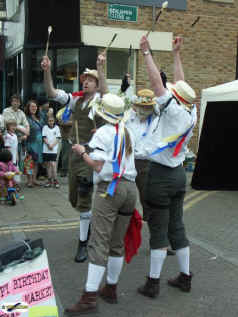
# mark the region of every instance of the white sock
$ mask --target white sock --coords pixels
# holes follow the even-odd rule
[[[125,257],[114,257],[110,256],[108,257],[107,272],[107,283],[110,284],[117,284],[119,279],[120,274],[123,266],[124,258]]]
[[[103,266],[96,265],[91,263],[89,263],[88,268],[88,275],[85,290],[88,292],[94,292],[98,291],[105,271],[105,267]]]
[[[83,213],[80,214],[80,241],[86,241],[88,237],[89,226],[91,221],[91,211]]]
[[[157,249],[155,250],[151,250],[151,257],[150,268],[150,272],[149,276],[152,278],[159,278],[160,276],[161,271],[163,266],[164,261],[167,255],[167,250]]]
[[[184,273],[188,275],[190,275],[189,265],[190,263],[190,247],[187,247],[183,248],[176,250],[177,260],[178,258],[178,263],[180,268],[180,272]]]

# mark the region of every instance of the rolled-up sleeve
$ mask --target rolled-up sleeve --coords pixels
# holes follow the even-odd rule
[[[64,90],[58,89],[56,91],[56,96],[53,100],[60,103],[62,105],[68,105],[71,110],[74,111],[74,108],[76,103],[78,99],[79,98],[74,98],[71,93],[66,93]]]
[[[89,143],[89,147],[93,150],[89,155],[91,159],[101,161],[105,161],[108,159],[107,146],[105,141],[108,139],[101,133],[103,131],[99,131],[102,129],[99,129],[94,135]]]

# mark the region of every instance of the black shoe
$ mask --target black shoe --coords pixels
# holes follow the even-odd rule
[[[173,278],[168,280],[168,284],[173,287],[179,288],[181,291],[186,292],[190,292],[191,290],[191,283],[193,275],[190,271],[190,275],[188,275],[184,273],[181,272],[176,278]]]
[[[177,253],[176,252],[170,249],[167,249],[167,255],[169,256],[173,256]]]
[[[66,177],[67,176],[67,172],[61,172],[60,175],[60,177]]]
[[[146,283],[142,286],[137,289],[138,293],[139,293],[144,296],[152,298],[157,298],[160,292],[160,279],[158,278],[153,278],[147,277]]]
[[[87,246],[87,241],[80,241],[79,239],[78,247],[76,255],[74,259],[75,262],[80,263],[84,262],[86,261],[88,257]]]

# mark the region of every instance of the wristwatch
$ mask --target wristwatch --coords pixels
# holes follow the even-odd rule
[[[147,50],[143,52],[144,57],[145,56],[151,53],[149,52],[151,51]]]

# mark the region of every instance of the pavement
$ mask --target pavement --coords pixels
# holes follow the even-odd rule
[[[99,312],[94,316],[147,317],[214,317],[237,317],[238,313],[238,254],[237,250],[238,232],[238,222],[237,211],[238,197],[237,192],[231,192],[195,191],[190,187],[191,173],[187,173],[188,178],[187,191],[184,206],[184,219],[191,245],[191,269],[194,275],[191,293],[183,293],[167,286],[167,279],[176,275],[178,271],[176,257],[167,257],[161,276],[161,293],[157,299],[149,299],[137,294],[136,289],[144,282],[149,270],[149,258],[148,229],[146,223],[143,227],[143,241],[139,252],[129,265],[125,263],[118,288],[119,301],[117,305],[106,304],[99,299]],[[23,234],[31,239],[42,238],[47,250],[53,282],[59,309],[59,315],[63,317],[63,307],[67,307],[77,301],[84,286],[87,274],[87,263],[77,264],[73,260],[78,238],[79,215],[69,204],[67,198],[67,179],[60,178],[61,185],[60,189],[48,188],[24,188],[25,199],[17,202],[17,206],[0,206],[0,248]]]

